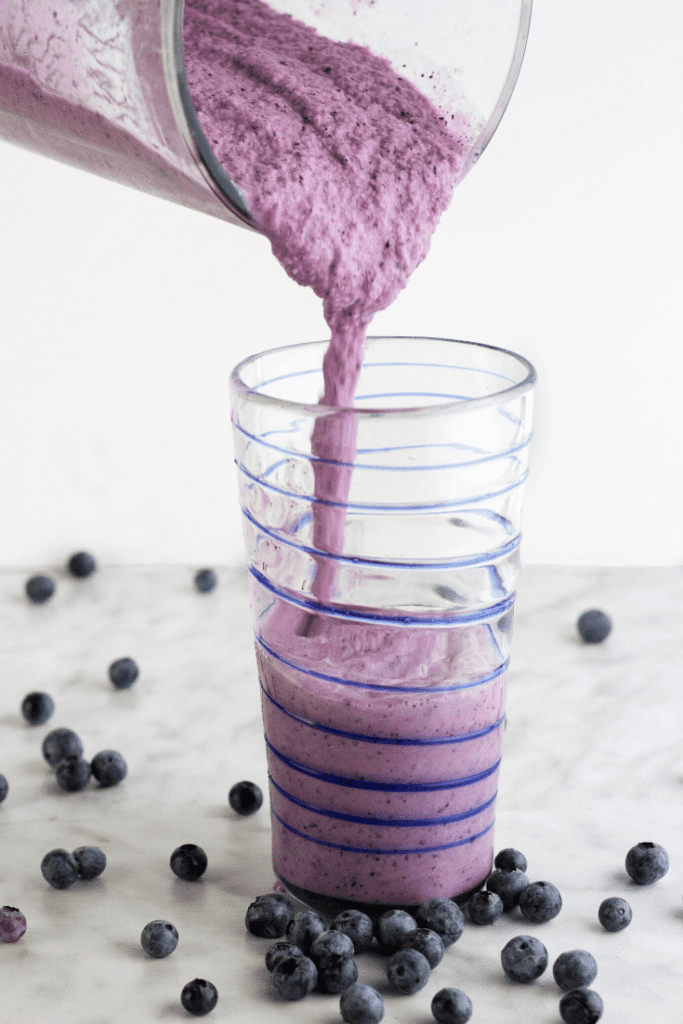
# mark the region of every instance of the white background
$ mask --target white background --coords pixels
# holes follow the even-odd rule
[[[678,564],[683,561],[681,445],[683,439],[681,322],[683,206],[683,93],[680,56],[683,13],[671,0],[623,0],[537,0],[524,67],[508,111],[482,160],[460,187],[435,236],[430,254],[393,307],[376,317],[370,333],[434,335],[498,344],[528,355],[539,371],[532,472],[527,489],[523,559],[528,563],[595,564]],[[0,377],[0,564],[32,567],[59,564],[75,549],[91,549],[102,563],[236,563],[242,560],[240,519],[230,432],[228,377],[234,363],[259,349],[328,336],[318,298],[288,280],[262,237],[86,174],[3,143],[0,147],[0,278],[2,357]]]

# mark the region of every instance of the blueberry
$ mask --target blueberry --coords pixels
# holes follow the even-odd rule
[[[104,750],[96,754],[91,763],[92,774],[102,787],[115,786],[127,776],[127,766],[125,760],[119,752],[112,750]]]
[[[86,578],[96,571],[96,562],[92,555],[86,552],[82,551],[71,556],[67,564],[68,571],[76,578]]]
[[[178,943],[178,932],[174,925],[167,921],[158,919],[150,922],[143,928],[140,939],[142,947],[149,956],[160,959],[166,957],[174,951]]]
[[[496,869],[489,876],[487,882],[487,890],[496,894],[502,899],[504,912],[514,909],[518,904],[520,892],[530,884],[530,880],[526,874],[518,869],[509,870],[505,869]]]
[[[314,938],[310,945],[310,951],[307,953],[316,965],[326,958],[333,955],[344,957],[351,959],[354,954],[354,948],[352,940],[342,932],[330,929],[322,932]]]
[[[110,680],[117,689],[126,689],[133,685],[139,676],[139,669],[135,661],[129,657],[123,657],[113,662],[109,667],[108,671]]]
[[[468,911],[471,921],[478,925],[489,925],[494,923],[502,916],[503,910],[503,902],[500,896],[493,892],[486,890],[480,890],[472,895],[468,904]]]
[[[0,774],[0,803],[2,803],[8,794],[9,788],[8,781],[4,775]]]
[[[526,857],[519,851],[513,848],[505,848],[498,852],[494,860],[494,867],[499,869],[508,870],[519,870],[525,873],[528,865]]]
[[[342,911],[332,922],[330,926],[331,930],[338,930],[349,936],[353,942],[355,954],[363,952],[370,948],[374,936],[373,923],[370,917],[361,911],[352,909]]]
[[[584,950],[572,950],[560,954],[553,964],[553,976],[558,986],[564,991],[569,991],[576,988],[588,986],[596,979],[598,967],[594,957],[588,952]]]
[[[518,904],[522,915],[528,920],[536,924],[548,922],[554,918],[560,913],[562,906],[562,898],[557,888],[551,883],[544,881],[539,881],[528,885],[520,892]]]
[[[548,964],[548,956],[546,948],[539,940],[532,936],[526,935],[521,935],[513,938],[507,943],[501,952],[501,962],[505,974],[510,980],[523,983],[529,983],[541,976]]]
[[[91,880],[100,875],[104,870],[106,866],[106,856],[99,848],[90,846],[83,846],[73,850],[72,855],[78,866],[80,879]]]
[[[34,725],[39,725],[44,723],[50,718],[54,711],[54,702],[52,698],[49,694],[41,692],[31,692],[22,700],[21,710],[24,717],[29,724]]]
[[[288,956],[303,955],[300,949],[293,944],[285,941],[281,941],[272,944],[267,951],[265,959],[266,968],[271,973],[278,962]]]
[[[316,965],[318,972],[318,987],[321,991],[338,995],[357,982],[358,976],[358,969],[354,959],[333,953],[321,959]]]
[[[60,788],[68,792],[78,792],[84,790],[91,778],[91,764],[79,756],[70,756],[62,759],[55,767],[56,780]]]
[[[181,993],[181,1003],[185,1010],[196,1016],[205,1015],[212,1011],[218,1002],[218,993],[213,983],[197,978],[185,985]]]
[[[464,929],[465,923],[464,914],[458,905],[449,898],[434,897],[422,903],[418,909],[415,916],[419,926],[433,930],[440,936],[445,948],[459,939]]]
[[[583,613],[579,618],[577,624],[578,631],[582,639],[587,643],[599,643],[605,640],[612,630],[612,623],[610,618],[602,611],[596,609],[592,609]]]
[[[303,952],[305,956],[309,956],[312,944],[316,938],[325,931],[325,925],[320,915],[313,911],[299,911],[291,917],[287,924],[285,933],[288,941],[292,942]]]
[[[463,991],[455,988],[444,988],[435,994],[432,1000],[431,1007],[432,1013],[438,1024],[466,1024],[472,1015],[473,1009],[470,999]]]
[[[284,935],[288,924],[294,917],[294,907],[291,901],[284,895],[277,893],[269,893],[258,897],[248,907],[245,918],[245,924],[248,931],[255,936],[269,938],[279,938]]]
[[[365,984],[355,984],[346,990],[342,995],[340,1001],[340,1011],[343,1021],[347,1024],[378,1024],[384,1018],[385,1008],[383,997],[373,988]]]
[[[316,987],[318,979],[318,971],[313,961],[304,955],[295,955],[280,960],[273,969],[272,976],[274,985],[281,996],[286,999],[292,1001],[301,999],[312,992]]]
[[[57,728],[46,735],[42,744],[42,753],[49,765],[54,769],[60,761],[66,757],[74,756],[78,757],[83,754],[83,745],[79,737],[74,731],[67,728]]]
[[[240,781],[232,786],[229,792],[229,804],[234,811],[239,814],[245,816],[255,812],[262,806],[263,800],[263,792],[257,784],[249,781]]]
[[[57,889],[65,889],[72,885],[78,877],[79,871],[78,863],[68,851],[62,848],[57,848],[47,853],[41,863],[41,871],[46,881],[53,887]]]
[[[400,949],[414,949],[421,953],[428,961],[431,969],[435,968],[442,960],[444,953],[444,945],[440,936],[432,930],[427,928],[419,928],[403,936]]]
[[[596,1024],[602,1015],[604,1007],[601,997],[593,990],[584,987],[580,987],[566,993],[561,999],[559,1006],[560,1014],[565,1024]]]
[[[410,995],[422,989],[428,982],[430,975],[430,966],[426,957],[415,949],[402,949],[393,954],[387,962],[387,978],[392,988],[404,995]]]
[[[632,909],[628,902],[622,898],[618,897],[611,897],[604,900],[600,905],[598,911],[598,918],[601,925],[609,932],[617,932],[622,930],[630,924],[632,919]]]
[[[658,844],[650,842],[641,842],[628,851],[625,863],[626,871],[634,882],[644,885],[651,884],[660,879],[666,874],[669,868],[669,859],[665,849]]]
[[[28,580],[25,586],[27,597],[34,603],[41,604],[49,600],[54,593],[56,588],[54,582],[50,577],[43,575],[36,575]]]
[[[404,936],[418,927],[417,921],[408,912],[398,909],[391,909],[382,914],[377,922],[376,929],[377,938],[381,951],[387,955],[398,951]]]
[[[194,580],[196,589],[202,593],[207,593],[213,591],[217,584],[217,577],[215,572],[210,569],[204,569],[197,572]]]
[[[0,910],[0,941],[6,943],[12,943],[17,941],[25,933],[27,925],[24,915],[16,908],[8,906],[3,906]]]
[[[182,880],[193,881],[198,879],[205,872],[208,862],[207,856],[204,850],[195,844],[182,844],[174,850],[170,859],[170,866],[175,875]]]

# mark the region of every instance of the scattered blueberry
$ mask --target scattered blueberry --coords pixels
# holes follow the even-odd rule
[[[304,955],[294,955],[280,960],[275,966],[271,975],[275,986],[280,995],[284,998],[291,1001],[302,999],[316,988],[318,977],[318,971],[313,961]]]
[[[472,895],[468,904],[468,911],[471,921],[478,925],[489,925],[494,923],[502,916],[503,910],[503,902],[500,896],[492,891],[484,890],[480,890]]]
[[[438,1024],[466,1024],[472,1015],[473,1009],[470,999],[463,991],[455,988],[444,988],[435,994],[432,1000],[431,1007],[432,1013]]]
[[[245,918],[245,924],[248,931],[255,936],[269,938],[280,938],[284,935],[288,925],[294,917],[294,907],[291,901],[284,895],[277,893],[269,893],[258,897],[248,907]]]
[[[84,790],[91,778],[91,764],[79,756],[69,756],[62,759],[55,767],[55,776],[59,787],[68,792],[78,792]]]
[[[100,875],[104,870],[106,866],[106,856],[99,848],[90,846],[83,846],[73,850],[72,855],[78,866],[80,879],[91,880]]]
[[[541,941],[530,935],[521,935],[513,938],[507,943],[501,952],[501,962],[506,977],[513,981],[523,983],[529,983],[541,976],[548,964],[548,956],[546,948]]]
[[[340,1001],[340,1009],[342,1020],[348,1024],[378,1024],[384,1018],[385,1008],[383,997],[373,988],[365,984],[355,984],[346,990],[342,995]]]
[[[265,959],[266,968],[271,973],[278,962],[288,956],[303,955],[300,949],[290,942],[280,941],[272,944],[267,951]]]
[[[127,776],[127,766],[125,760],[119,752],[112,750],[104,750],[95,755],[91,763],[92,774],[102,787],[115,786]]]
[[[83,745],[79,737],[73,730],[66,728],[57,728],[46,735],[42,744],[42,753],[49,765],[54,769],[60,761],[66,757],[83,755]]]
[[[195,844],[188,843],[182,845],[174,850],[170,859],[170,866],[175,875],[182,880],[191,881],[196,880],[204,874],[208,864],[208,859],[204,850]]]
[[[519,851],[513,848],[505,848],[498,852],[494,860],[494,867],[499,869],[508,870],[519,870],[525,873],[528,865],[526,857]]]
[[[160,959],[166,957],[174,951],[178,943],[178,932],[174,925],[167,921],[158,919],[150,922],[143,928],[140,939],[142,947],[149,956]]]
[[[56,588],[54,582],[51,578],[44,575],[36,575],[28,580],[25,586],[27,597],[34,603],[41,604],[49,600],[54,593]]]
[[[328,929],[322,932],[314,938],[310,945],[310,950],[307,954],[317,966],[323,960],[332,955],[344,957],[351,959],[354,955],[354,946],[352,940],[341,931]]]
[[[39,725],[44,723],[50,718],[54,711],[55,706],[52,698],[49,694],[41,692],[31,692],[26,696],[22,702],[21,709],[23,715],[27,722],[32,725]]]
[[[428,982],[430,975],[430,966],[426,956],[414,949],[401,949],[392,955],[387,962],[387,978],[392,988],[404,995],[410,995],[422,989]]]
[[[560,954],[553,964],[553,975],[556,983],[564,991],[569,991],[576,988],[589,986],[596,978],[598,971],[598,967],[594,957],[588,952],[584,950],[572,950]]]
[[[27,923],[25,918],[18,908],[7,906],[3,906],[0,910],[0,942],[9,943],[16,942],[25,932],[27,927]]]
[[[4,775],[0,774],[0,803],[2,803],[8,794],[9,788],[8,781]]]
[[[300,911],[293,915],[287,924],[285,933],[288,940],[297,946],[305,955],[309,956],[313,941],[326,930],[324,922],[320,915],[313,911]]]
[[[263,793],[260,787],[255,783],[248,781],[240,781],[232,786],[229,792],[229,803],[232,809],[237,813],[245,816],[255,812],[262,806],[263,800]]]
[[[386,954],[390,954],[399,950],[404,936],[418,927],[416,919],[407,912],[399,909],[392,909],[383,913],[378,920],[376,926],[376,934],[381,951]]]
[[[110,680],[117,689],[126,689],[133,685],[139,676],[139,669],[135,661],[129,657],[123,657],[113,662],[109,667],[108,671]]]
[[[418,926],[433,930],[440,936],[445,948],[459,939],[464,929],[465,923],[464,914],[458,905],[452,900],[448,898],[435,897],[422,903],[415,914]]]
[[[196,1016],[205,1015],[212,1011],[218,1002],[218,992],[213,984],[203,979],[197,978],[185,985],[181,993],[181,1002],[184,1009]]]
[[[335,994],[340,994],[357,982],[358,976],[358,967],[352,958],[336,954],[332,954],[322,959],[316,964],[318,972],[318,987],[320,991]]]
[[[58,848],[47,853],[41,863],[41,871],[46,881],[53,887],[57,889],[66,889],[75,882],[79,874],[79,867],[77,862],[66,849]]]
[[[372,919],[366,914],[358,910],[349,909],[341,912],[332,922],[330,926],[331,930],[338,930],[348,935],[353,942],[355,954],[364,952],[371,947],[374,935]]]
[[[568,992],[561,998],[559,1006],[560,1014],[565,1024],[596,1024],[602,1015],[604,1007],[601,997],[592,989],[581,987]]]
[[[96,571],[96,562],[93,556],[88,553],[83,551],[72,555],[68,561],[67,566],[69,572],[76,578],[86,578]]]
[[[626,900],[620,897],[611,897],[604,900],[600,905],[598,911],[598,918],[601,925],[609,932],[617,932],[622,930],[630,924],[632,919],[632,909]]]
[[[605,640],[612,630],[612,623],[610,618],[602,611],[596,609],[592,609],[583,613],[578,619],[577,626],[579,634],[585,643],[599,643]]]
[[[442,960],[444,953],[444,945],[440,936],[432,930],[427,928],[419,928],[403,936],[400,949],[413,949],[421,953],[428,961],[431,969],[435,968]]]
[[[557,888],[551,883],[544,881],[528,884],[520,893],[518,903],[520,911],[525,918],[533,923],[545,923],[553,919],[560,913],[562,906],[562,897]]]
[[[207,593],[213,591],[217,584],[217,577],[215,572],[210,569],[203,569],[196,573],[194,582],[197,590],[202,593]]]
[[[518,904],[520,892],[530,884],[530,880],[526,874],[518,869],[509,870],[505,869],[496,869],[489,876],[487,883],[487,890],[496,893],[502,899],[504,912],[514,909]]]
[[[663,847],[658,844],[650,842],[641,842],[628,851],[625,863],[626,871],[634,882],[644,885],[653,883],[664,877],[669,868],[669,858]]]

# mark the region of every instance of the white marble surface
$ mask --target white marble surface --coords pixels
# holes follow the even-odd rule
[[[88,581],[76,581],[57,571],[58,592],[46,606],[31,606],[23,594],[24,580],[35,570],[0,572],[0,771],[8,778],[11,793],[0,807],[0,903],[20,907],[29,926],[19,943],[0,946],[0,1024],[139,1024],[190,1019],[178,1002],[182,986],[197,975],[214,981],[220,1001],[208,1020],[269,1024],[338,1024],[338,997],[318,995],[289,1005],[272,992],[262,958],[269,942],[248,936],[242,920],[249,901],[272,887],[268,809],[241,820],[227,808],[227,791],[236,780],[249,777],[266,789],[266,773],[245,575],[222,569],[213,595],[196,594],[190,568],[104,568]],[[550,970],[532,986],[512,985],[501,974],[499,951],[513,934],[535,933],[548,948],[551,963],[564,949],[587,948],[599,961],[596,989],[605,1000],[604,1024],[679,1024],[683,1018],[683,746],[681,739],[683,569],[525,569],[520,580],[495,848],[512,845],[527,853],[531,880],[547,879],[559,886],[565,902],[561,916],[544,926],[529,925],[516,911],[490,928],[468,927],[419,994],[406,998],[389,993],[379,955],[359,956],[360,980],[377,986],[386,997],[386,1024],[428,1024],[432,995],[444,985],[462,987],[474,1002],[473,1024],[557,1024],[559,996]],[[130,772],[119,788],[67,794],[59,790],[39,750],[47,731],[63,724],[80,733],[88,759],[105,747],[122,751]],[[57,892],[41,878],[40,861],[48,849],[100,845],[109,861],[101,878]],[[671,855],[670,873],[653,887],[635,887],[622,868],[628,847],[644,839],[662,843]],[[141,928],[153,918],[169,918],[181,933],[177,950],[165,960],[150,960],[138,945]],[[209,868],[199,883],[180,883],[168,868],[173,848],[194,841],[207,851]],[[596,605],[612,614],[616,628],[603,646],[583,646],[574,633],[578,613]],[[597,906],[606,895],[624,895],[634,907],[634,923],[622,933],[610,936],[597,924]],[[58,709],[44,726],[28,727],[18,710],[24,694],[35,689],[51,692]],[[139,661],[141,676],[131,691],[115,691],[106,677],[109,663],[125,654]]]

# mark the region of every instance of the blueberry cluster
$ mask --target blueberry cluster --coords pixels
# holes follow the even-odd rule
[[[83,791],[92,777],[104,788],[119,784],[127,776],[127,766],[122,754],[113,750],[104,750],[95,755],[90,763],[83,756],[84,749],[81,739],[73,730],[61,727],[52,731],[45,736],[42,745],[43,757],[54,771],[58,786],[68,792]]]
[[[45,855],[41,863],[41,871],[46,881],[55,889],[67,889],[78,879],[91,880],[97,877],[104,871],[107,862],[105,854],[98,847],[88,847],[84,846],[76,849],[70,854],[65,848],[57,848],[50,851]]]

